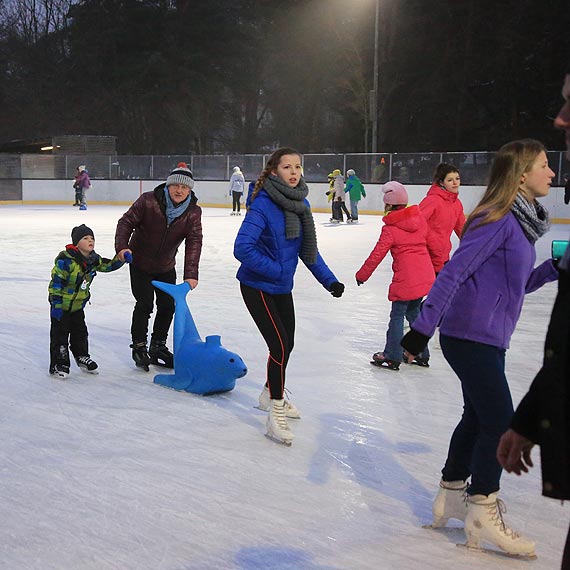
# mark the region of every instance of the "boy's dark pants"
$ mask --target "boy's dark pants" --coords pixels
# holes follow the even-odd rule
[[[85,322],[84,309],[72,312],[65,311],[62,317],[59,321],[51,317],[50,340],[50,366],[57,364],[62,364],[70,367],[70,362],[68,350],[68,342],[74,357],[89,356],[88,347],[88,331]],[[64,346],[66,351],[60,352],[60,346]]]
[[[176,283],[176,272],[174,268],[166,273],[145,273],[132,264],[129,265],[130,273],[131,289],[136,301],[132,317],[131,334],[133,343],[146,342],[148,330],[148,322],[154,307],[154,298],[156,294],[156,315],[154,323],[152,336],[154,340],[166,340],[173,317],[175,308],[174,299],[168,294],[155,288],[150,281],[154,280],[174,284]]]

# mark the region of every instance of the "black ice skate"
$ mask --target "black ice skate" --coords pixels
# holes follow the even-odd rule
[[[56,364],[50,366],[49,372],[52,377],[60,379],[65,379],[69,376],[70,367],[63,364]]]
[[[80,356],[75,358],[77,364],[80,369],[86,372],[93,374],[98,374],[98,366],[96,362],[91,359],[88,355],[84,356]]]
[[[399,372],[400,362],[391,360],[385,358],[382,352],[376,352],[373,356],[370,362],[373,365],[381,368],[385,368]]]
[[[429,359],[427,358],[423,358],[418,356],[409,362],[409,364],[416,365],[422,367],[429,367]]]
[[[148,372],[149,370],[149,366],[151,362],[149,354],[147,350],[146,342],[142,342],[134,343],[129,346],[132,348],[132,357],[137,367],[143,369]]]
[[[149,351],[150,363],[159,366],[172,369],[174,368],[173,355],[169,350],[166,345],[166,341],[162,340],[152,340],[150,346]]]

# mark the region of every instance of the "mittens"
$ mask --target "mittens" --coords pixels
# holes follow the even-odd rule
[[[62,320],[63,313],[63,309],[60,307],[55,307],[53,308],[52,308],[50,313],[51,317],[58,321]]]
[[[127,251],[127,252],[124,253],[124,259],[126,263],[132,263],[133,259],[132,253]]]
[[[340,298],[341,297],[343,293],[345,288],[344,284],[343,284],[339,282],[335,282],[330,285],[329,290],[331,292],[332,296],[336,298]]]

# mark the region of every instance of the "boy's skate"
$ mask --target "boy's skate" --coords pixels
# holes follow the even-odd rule
[[[77,364],[80,369],[86,372],[93,374],[98,374],[98,367],[97,363],[90,358],[88,354],[85,356],[80,356],[75,358]]]
[[[527,539],[507,526],[503,519],[503,513],[507,511],[504,502],[497,497],[497,493],[493,493],[488,496],[482,495],[474,495],[469,497],[467,515],[465,521],[465,532],[467,539],[466,545],[461,545],[473,550],[494,552],[481,547],[481,542],[487,542],[501,549],[507,556],[530,559],[536,558],[534,541]]]
[[[468,486],[466,482],[461,480],[448,482],[441,480],[439,485],[440,489],[432,505],[433,521],[431,525],[425,525],[425,528],[438,528],[445,527],[450,518],[456,519],[463,522],[467,515],[468,505],[467,503],[468,499],[466,491]]]
[[[258,409],[264,411],[269,412],[271,407],[271,402],[268,387],[265,385],[258,399],[259,403]],[[300,419],[301,417],[300,413],[296,406],[289,401],[284,397],[285,417],[293,419]]]
[[[409,364],[416,365],[422,367],[429,367],[429,358],[424,358],[417,356],[414,359],[408,362]]]
[[[152,340],[150,346],[148,353],[151,364],[167,368],[173,369],[174,367],[173,355],[166,346],[166,340]]]
[[[50,364],[49,372],[52,377],[62,379],[66,379],[69,374],[70,370],[69,352],[67,346],[60,345],[57,350],[57,358],[55,363]]]
[[[291,446],[292,441],[294,436],[286,421],[284,399],[279,400],[270,400],[271,404],[268,417],[266,423],[266,437],[286,446]]]
[[[370,363],[378,367],[382,368],[386,368],[391,370],[398,371],[400,366],[400,362],[388,359],[385,358],[382,352],[376,352],[372,357]]]
[[[146,342],[142,341],[143,342],[134,343],[129,346],[132,348],[132,357],[137,367],[141,368],[148,372],[151,361],[147,349]]]

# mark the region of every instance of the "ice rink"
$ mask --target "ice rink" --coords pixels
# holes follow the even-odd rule
[[[539,453],[534,449],[535,470],[523,477],[503,475],[501,494],[507,505],[506,522],[536,540],[538,560],[528,562],[456,548],[465,538],[461,526],[436,532],[421,528],[431,520],[431,506],[452,431],[461,414],[460,386],[439,350],[433,349],[429,370],[405,365],[398,373],[370,366],[370,354],[383,348],[390,306],[386,290],[392,274],[388,257],[365,285],[357,287],[353,276],[379,238],[381,217],[361,216],[359,225],[330,227],[327,214],[315,214],[320,252],[347,290],[341,299],[333,299],[300,263],[294,293],[297,317],[296,346],[289,363],[287,384],[303,419],[289,421],[296,438],[290,449],[264,438],[265,414],[254,408],[264,380],[267,350],[242,301],[235,275],[238,265],[232,254],[234,237],[243,218],[230,216],[228,208],[203,210],[204,243],[198,288],[186,297],[201,336],[221,333],[223,345],[241,355],[250,370],[230,394],[202,397],[168,390],[152,383],[153,374],[135,369],[130,353],[130,321],[133,304],[127,268],[96,276],[86,313],[92,358],[99,363],[100,375],[82,374],[74,364],[66,382],[48,376],[49,316],[47,289],[54,258],[69,243],[71,227],[84,222],[94,230],[97,253],[111,258],[116,224],[126,206],[94,206],[83,212],[71,206],[0,206],[0,323],[2,392],[0,400],[0,570],[293,570],[558,569],[570,516],[568,505],[541,497]],[[553,283],[528,296],[507,357],[508,375],[515,403],[520,400],[540,366],[544,337],[556,289]],[[570,226],[555,226],[537,245],[539,262],[549,256],[551,239],[569,239]]]

